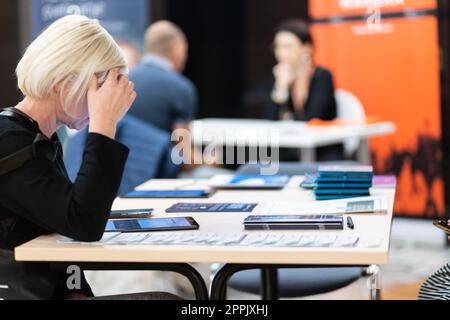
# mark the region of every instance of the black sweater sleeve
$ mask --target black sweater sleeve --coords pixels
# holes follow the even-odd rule
[[[74,184],[49,160],[42,158],[35,158],[29,161],[22,167],[1,178],[3,187],[2,206],[23,218],[51,232],[57,233],[81,241],[97,241],[102,237],[112,204],[118,191],[129,149],[119,143],[104,136],[90,133],[87,139],[81,168]],[[15,145],[25,146],[30,144],[29,137],[15,133],[14,137]]]
[[[272,101],[266,113],[268,118],[274,120],[279,119],[280,108],[284,108],[289,111],[293,112],[295,121],[309,121],[313,119],[330,120],[335,120],[337,113],[337,109],[335,97],[335,90],[333,78],[331,72],[323,68],[317,67],[314,75],[311,81],[307,100],[302,111],[298,112],[295,112],[291,95],[286,103],[280,105]]]
[[[301,121],[309,121],[313,119],[330,120],[335,120],[337,111],[336,108],[335,91],[332,74],[327,70],[319,68],[312,80],[308,98],[304,107],[304,113],[295,113],[295,119]]]

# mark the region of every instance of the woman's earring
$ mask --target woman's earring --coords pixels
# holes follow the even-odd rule
[[[312,58],[310,54],[306,53],[302,55],[302,62],[306,65],[308,65],[312,63]]]

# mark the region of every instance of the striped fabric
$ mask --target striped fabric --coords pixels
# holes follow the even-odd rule
[[[429,278],[425,282],[422,286],[419,292],[419,300],[450,300],[450,264],[448,264],[439,270]]]

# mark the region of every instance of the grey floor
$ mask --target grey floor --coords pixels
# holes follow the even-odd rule
[[[445,239],[442,232],[432,226],[430,221],[420,221],[405,219],[395,219],[392,231],[390,254],[390,261],[388,265],[382,266],[382,279],[383,291],[388,297],[393,295],[397,298],[415,298],[415,292],[408,292],[404,297],[400,294],[395,294],[400,288],[422,282],[429,275],[450,261],[450,250],[445,247]],[[164,291],[174,293],[188,299],[193,297],[188,283],[182,278],[169,273],[157,272],[86,272],[87,277],[96,295],[104,295],[152,291]],[[362,279],[347,287],[331,293],[303,298],[304,299],[354,299],[361,300],[368,299],[368,290],[366,279]],[[228,299],[258,299],[258,296],[238,292],[233,290],[229,290]],[[196,265],[208,284],[210,279],[209,265]]]

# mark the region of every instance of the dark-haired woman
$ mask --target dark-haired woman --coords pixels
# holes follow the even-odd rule
[[[337,110],[335,96],[335,91],[332,74],[327,70],[315,65],[312,58],[313,52],[313,42],[308,24],[301,20],[289,20],[279,26],[276,30],[274,42],[274,55],[278,64],[273,68],[274,84],[271,94],[272,105],[270,109],[270,119],[308,121],[313,119],[328,120],[334,120],[337,115]],[[319,160],[339,160],[342,156],[342,145],[318,149]]]

